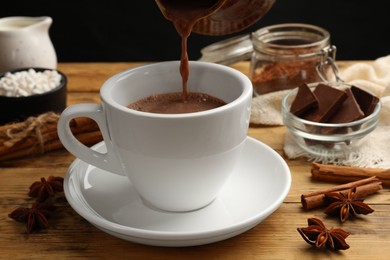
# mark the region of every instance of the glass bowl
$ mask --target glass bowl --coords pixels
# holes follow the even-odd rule
[[[365,143],[363,142],[376,127],[379,120],[381,108],[381,103],[378,102],[373,112],[369,115],[361,119],[348,123],[339,123],[335,124],[327,123],[321,123],[305,120],[290,113],[290,108],[299,88],[294,88],[282,99],[282,114],[283,122],[292,138],[297,145],[305,151],[313,155],[323,157],[321,158],[342,156],[349,152],[352,152]],[[320,83],[328,85],[336,85],[325,82],[310,83],[308,85],[312,90]],[[350,85],[337,83],[337,88],[341,88],[350,87]]]

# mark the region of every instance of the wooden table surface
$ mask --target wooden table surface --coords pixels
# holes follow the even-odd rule
[[[75,158],[64,149],[48,153],[42,156],[9,161],[0,163],[0,258],[9,259],[66,259],[70,258],[113,259],[283,259],[330,258],[336,257],[352,259],[381,259],[390,258],[390,198],[388,189],[381,190],[378,194],[372,195],[365,200],[376,212],[342,224],[335,218],[326,217],[321,208],[305,211],[301,208],[300,194],[321,188],[336,185],[331,183],[314,182],[310,176],[311,163],[304,159],[288,160],[283,152],[283,138],[286,131],[285,127],[251,126],[248,134],[273,148],[287,161],[292,174],[292,187],[282,206],[264,221],[252,229],[238,236],[216,243],[199,246],[178,248],[148,246],[125,241],[102,232],[77,214],[70,206],[66,206],[58,217],[50,221],[50,228],[33,234],[27,234],[25,226],[7,217],[9,212],[18,207],[31,205],[32,200],[26,194],[31,183],[49,175],[64,176],[70,164]],[[100,103],[98,92],[103,82],[114,74],[131,67],[140,65],[143,63],[62,63],[57,67],[68,76],[68,105],[79,103]],[[316,249],[309,246],[297,232],[297,227],[305,227],[309,217],[318,217],[330,226],[339,226],[353,233],[347,239],[351,249],[338,252]],[[242,62],[231,66],[248,74],[248,62]],[[349,65],[353,62],[339,62],[341,67]]]

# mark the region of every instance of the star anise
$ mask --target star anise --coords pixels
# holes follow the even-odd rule
[[[362,201],[364,200],[356,196],[356,186],[355,188],[350,189],[346,195],[340,192],[335,192],[325,193],[325,200],[330,204],[325,208],[324,212],[329,215],[334,214],[339,214],[341,222],[346,221],[350,215],[356,216],[358,214],[362,214],[366,215],[375,211]]]
[[[296,228],[306,242],[313,246],[317,248],[325,248],[333,250],[347,250],[350,246],[346,243],[345,239],[350,235],[350,233],[340,228],[333,228],[327,229],[324,224],[320,219],[314,218],[308,218],[308,227],[302,228]]]
[[[63,179],[64,178],[60,177],[49,176],[46,180],[43,176],[40,181],[35,182],[30,186],[30,190],[28,194],[31,197],[37,197],[38,202],[39,201],[44,201],[49,197],[54,196],[55,192],[62,192],[63,190]]]
[[[31,208],[26,208],[20,207],[11,212],[8,216],[18,222],[27,223],[27,230],[30,234],[34,230],[44,229],[50,227],[47,219],[56,208],[56,207],[51,204],[47,203],[35,202]]]

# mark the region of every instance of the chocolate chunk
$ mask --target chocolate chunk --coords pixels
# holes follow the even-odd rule
[[[345,91],[347,95],[347,99],[345,100],[340,108],[335,115],[330,118],[329,123],[345,123],[352,122],[359,119],[364,117],[364,114],[356,100],[351,90],[349,88],[345,90]]]
[[[297,116],[300,116],[311,109],[318,107],[318,103],[317,99],[309,87],[305,84],[298,86],[298,91],[296,96],[294,100],[291,105],[290,110],[291,113]]]
[[[355,86],[351,86],[351,90],[356,100],[364,114],[366,116],[370,115],[374,110],[376,106],[379,101],[379,98],[373,95],[368,92],[361,89]]]
[[[316,109],[312,110],[305,114],[303,118],[309,121],[318,122],[324,123],[328,121],[337,111],[341,106],[344,101],[347,97],[347,94],[343,91],[324,84],[319,84],[313,92],[316,97],[318,101],[318,106]]]

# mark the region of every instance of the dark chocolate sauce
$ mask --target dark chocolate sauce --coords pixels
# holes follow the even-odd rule
[[[194,92],[188,93],[187,99],[183,103],[182,97],[182,93],[178,92],[171,93],[165,93],[152,95],[148,97],[138,100],[128,105],[128,108],[133,109],[138,111],[154,113],[167,114],[177,114],[190,113],[204,111],[216,108],[222,106],[226,104],[224,101],[217,98],[204,93],[200,93]]]
[[[179,0],[160,0],[160,3],[166,8],[165,13],[166,18],[172,22],[175,28],[180,36],[182,40],[181,45],[182,50],[181,55],[180,71],[182,78],[183,100],[186,100],[188,96],[188,92],[187,85],[189,74],[189,60],[187,52],[187,39],[191,33],[194,25],[199,19],[207,15],[212,7],[220,1],[216,0],[185,0],[187,1]]]

